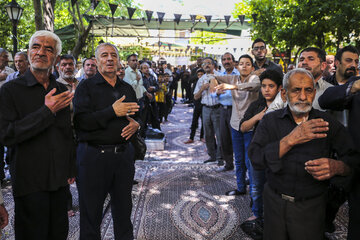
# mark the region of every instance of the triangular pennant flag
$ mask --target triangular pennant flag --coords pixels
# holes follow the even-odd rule
[[[168,44],[169,50],[171,50],[171,48],[172,44]]]
[[[258,23],[257,22],[257,18],[258,14],[254,13],[256,14],[252,14],[253,20],[254,20],[254,24]]]
[[[128,12],[129,16],[130,21],[131,20],[133,15],[136,10],[136,8],[127,7]]]
[[[71,4],[73,7],[75,3],[76,5],[77,0],[71,0]]]
[[[114,14],[118,6],[117,4],[110,4],[109,2],[109,6],[111,10],[112,16],[114,16]]]
[[[236,53],[237,48],[233,48],[234,53]]]
[[[158,17],[160,25],[162,23],[165,13],[163,12],[157,12]]]
[[[195,23],[195,22],[197,15],[190,15],[190,17],[193,23]]]
[[[238,17],[241,23],[241,25],[243,25],[245,17],[245,15],[238,15]]]
[[[199,48],[197,45],[195,48],[195,52],[197,55]]]
[[[175,19],[173,20],[178,24],[179,24],[182,14],[174,14]]]
[[[97,0],[92,0],[93,5],[93,9],[94,11],[99,3],[99,1]]]
[[[231,16],[230,15],[226,15],[224,16],[227,27],[229,25],[229,21]]]
[[[205,15],[206,21],[208,26],[209,26],[211,21],[212,15]]]
[[[148,22],[150,22],[153,14],[153,11],[149,11],[147,10],[145,11],[146,13]]]

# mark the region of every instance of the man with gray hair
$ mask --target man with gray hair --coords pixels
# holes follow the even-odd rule
[[[68,185],[74,182],[75,172],[75,147],[70,119],[70,110],[69,105],[74,95],[62,84],[57,82],[51,72],[61,52],[61,41],[57,35],[48,31],[37,31],[32,36],[29,43],[28,57],[30,62],[30,69],[22,76],[4,84],[0,91],[0,140],[2,144],[10,147],[13,151],[11,155],[10,169],[15,207],[15,236],[17,240],[45,239],[66,240],[68,233],[68,222],[66,192]]]
[[[17,70],[16,72],[12,73],[7,76],[6,81],[9,81],[14,79],[22,75],[24,75],[25,71],[28,69],[29,65],[29,63],[27,55],[25,52],[17,52],[15,55],[14,60],[15,66]]]
[[[315,97],[315,83],[312,74],[304,69],[295,69],[286,74],[283,81],[282,97],[288,101],[288,107],[266,114],[260,122],[249,148],[249,155],[254,168],[258,170],[265,169],[267,176],[267,182],[264,189],[264,239],[323,239],[326,201],[326,194],[330,182],[336,178],[350,178],[352,171],[348,166],[359,159],[359,153],[355,152],[351,138],[343,125],[327,114],[312,107],[312,103]],[[337,154],[338,160],[330,159],[333,153]]]
[[[133,227],[131,221],[132,201],[131,194],[135,170],[134,163],[134,146],[129,142],[140,126],[137,121],[139,108],[136,95],[131,85],[120,79],[116,74],[119,63],[119,54],[117,48],[109,43],[102,43],[96,49],[95,54],[98,71],[94,77],[82,80],[76,90],[74,100],[74,125],[78,140],[77,157],[78,174],[77,179],[79,193],[80,213],[80,240],[100,239],[100,226],[102,219],[104,201],[109,193],[111,197],[111,209],[113,221],[115,239],[128,240],[133,239]]]

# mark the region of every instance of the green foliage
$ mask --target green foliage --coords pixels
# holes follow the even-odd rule
[[[224,45],[228,43],[226,39],[224,41],[224,39],[226,36],[226,34],[222,33],[215,33],[204,31],[195,31],[191,33],[191,37],[190,42],[192,44],[205,44],[214,45],[212,44]]]
[[[235,17],[241,14],[245,14],[249,19],[253,13],[258,13],[258,22],[254,25],[251,33],[253,39],[260,37],[264,39],[273,49],[274,53],[285,52],[288,57],[293,56],[297,57],[298,52],[303,48],[310,46],[316,46],[333,53],[342,44],[346,44],[352,42],[360,42],[359,36],[360,32],[360,9],[358,8],[360,0],[335,0],[331,1],[315,0],[246,0],[236,5],[233,15]]]
[[[17,32],[18,42],[18,51],[26,50],[29,40],[31,36],[35,31],[34,18],[34,11],[32,7],[28,7],[29,1],[27,0],[17,0],[17,2],[24,10],[21,18],[18,24]],[[0,33],[1,38],[0,39],[0,47],[4,47],[9,51],[13,51],[12,36],[12,24],[4,8],[4,6],[8,4],[11,0],[6,0],[4,1],[0,1]]]

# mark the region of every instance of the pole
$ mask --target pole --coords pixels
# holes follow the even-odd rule
[[[17,22],[18,21],[14,20],[12,22],[13,27],[12,31],[13,37],[13,57],[15,57],[15,55],[17,52]]]

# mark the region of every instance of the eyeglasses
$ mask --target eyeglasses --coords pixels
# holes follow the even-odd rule
[[[265,46],[260,46],[262,47],[254,47],[253,50],[256,51],[261,50],[261,51],[265,50]]]

